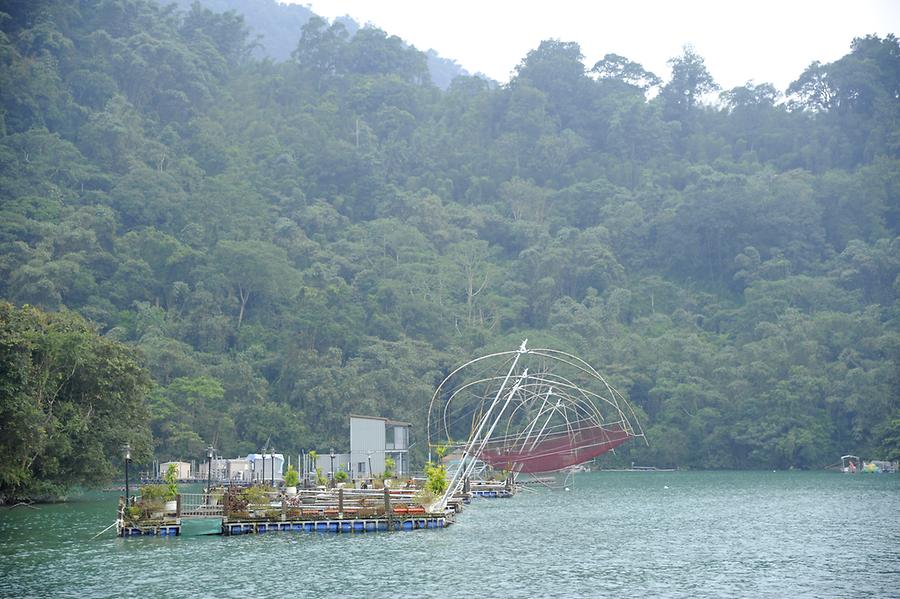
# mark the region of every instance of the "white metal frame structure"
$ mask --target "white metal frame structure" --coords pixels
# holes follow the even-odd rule
[[[449,374],[435,391],[429,407],[427,427],[430,462],[432,448],[441,445],[452,447],[461,453],[459,465],[452,473],[446,492],[434,504],[433,509],[443,509],[450,498],[459,491],[478,463],[491,451],[495,457],[506,451],[537,460],[552,457],[553,439],[585,450],[600,443],[583,437],[582,430],[612,430],[627,438],[644,436],[633,409],[621,394],[598,372],[583,360],[569,353],[551,349],[528,349],[526,339],[517,350],[494,353],[468,361]],[[464,442],[452,441],[466,437]],[[518,470],[513,461],[512,471]]]

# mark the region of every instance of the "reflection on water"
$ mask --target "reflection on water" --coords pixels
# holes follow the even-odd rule
[[[308,597],[388,596],[624,596],[896,596],[900,587],[900,475],[843,475],[831,473],[728,473],[595,473],[580,475],[570,492],[544,490],[522,493],[510,500],[477,500],[446,530],[347,535],[288,533],[237,537],[199,536],[170,539],[117,539],[110,533],[94,541],[88,540],[114,520],[115,496],[92,493],[68,504],[0,510],[0,596],[115,597],[135,594],[166,597],[290,595]]]

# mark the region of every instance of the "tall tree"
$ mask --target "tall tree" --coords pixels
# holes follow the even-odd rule
[[[145,396],[150,387],[149,374],[139,366],[132,349],[100,336],[83,319],[72,313],[49,314],[32,307],[17,308],[6,302],[0,304],[0,420],[3,424],[0,447],[0,501],[63,495],[73,485],[97,485],[113,477],[123,443],[131,443],[138,459],[149,457],[151,448]]]
[[[683,47],[682,55],[668,60],[672,73],[671,80],[661,89],[661,97],[664,103],[664,115],[670,119],[682,119],[689,115],[703,95],[721,89],[707,69],[703,58],[689,44]]]

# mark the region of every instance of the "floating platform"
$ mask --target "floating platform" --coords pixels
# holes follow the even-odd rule
[[[490,498],[510,498],[514,495],[513,491],[506,489],[473,489],[471,493],[473,497]]]
[[[154,536],[182,536],[196,533],[195,528],[207,528],[202,534],[220,534],[226,536],[275,532],[324,532],[345,533],[391,531],[405,531],[446,528],[453,522],[454,512],[461,509],[461,499],[449,510],[431,510],[415,502],[413,490],[347,491],[341,488],[327,492],[317,490],[295,495],[257,489],[254,496],[249,496],[246,489],[228,488],[224,493],[177,494],[174,508],[167,512],[152,512],[160,506],[140,500],[134,504],[141,507],[141,514],[152,513],[152,518],[134,520],[126,511],[124,497],[119,500],[117,531],[121,537]]]
[[[488,498],[511,498],[516,494],[517,486],[509,481],[502,482],[487,480],[480,480],[476,481],[468,482],[462,487],[471,497]]]
[[[453,522],[449,517],[442,515],[428,515],[422,516],[390,519],[382,518],[335,519],[319,520],[259,521],[225,521],[222,526],[223,534],[227,536],[246,534],[258,534],[272,532],[292,532],[355,533],[417,530],[446,528]]]
[[[120,523],[117,527],[118,536],[123,537],[148,536],[180,536],[182,527],[180,519],[166,522],[141,524],[129,523]]]

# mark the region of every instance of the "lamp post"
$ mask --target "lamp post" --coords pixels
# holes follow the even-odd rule
[[[261,450],[262,466],[262,470],[260,480],[264,485],[266,479],[265,474],[266,456],[266,452],[267,448],[265,447]]]
[[[123,447],[124,457],[125,479],[125,491],[126,495],[125,499],[126,507],[131,505],[130,495],[129,472],[129,465],[131,461],[131,449],[130,444],[126,443]]]
[[[334,462],[336,456],[333,447],[330,452],[330,488],[334,488],[335,481]]]
[[[211,492],[211,462],[214,455],[215,450],[211,444],[207,449],[208,467],[208,478],[207,495],[209,496]]]
[[[368,467],[368,471],[369,479],[372,480],[374,475],[373,476],[372,467],[372,455],[373,451],[369,450],[367,453]]]
[[[275,485],[275,477],[274,472],[275,456],[274,447],[271,445],[269,449],[271,462],[271,485],[274,489]]]

